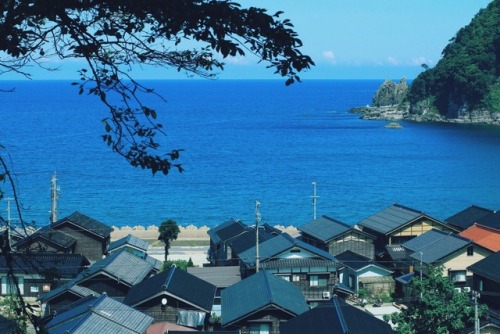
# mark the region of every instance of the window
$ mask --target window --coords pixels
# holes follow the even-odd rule
[[[465,282],[466,280],[466,271],[464,270],[460,270],[456,271],[450,271],[449,276],[452,282],[456,283],[457,282]]]
[[[43,292],[47,292],[51,291],[51,287],[50,284],[44,284],[42,287]]]
[[[269,323],[255,323],[249,325],[250,333],[251,334],[269,334],[270,332],[270,327],[271,327]]]
[[[295,274],[293,275],[292,276],[292,281],[295,282],[300,282],[301,279],[300,276],[301,275]]]
[[[310,275],[309,279],[311,288],[312,287],[323,287],[327,286],[328,280],[328,276],[326,275]]]
[[[473,256],[474,254],[474,248],[473,246],[469,246],[467,249],[467,255],[469,256]]]
[[[349,280],[348,282],[348,286],[352,289],[356,288],[354,286],[355,277],[353,275],[349,275],[348,280]]]
[[[38,293],[39,291],[39,287],[37,286],[31,286],[30,288],[30,292],[33,293]]]
[[[2,276],[1,281],[1,286],[2,294],[4,295],[17,294],[17,290],[15,285],[15,281],[10,277],[4,276]],[[22,277],[16,277],[21,295],[24,295],[24,278]]]
[[[280,276],[281,278],[289,282],[290,282],[290,276]]]

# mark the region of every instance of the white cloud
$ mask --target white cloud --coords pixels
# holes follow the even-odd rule
[[[238,56],[232,57],[234,56],[229,56],[223,59],[223,60],[225,63],[237,65],[248,65],[249,63],[248,59],[242,56]]]
[[[328,60],[331,64],[336,64],[336,57],[333,51],[329,50],[327,51],[323,51],[322,54],[324,58]]]
[[[433,61],[422,56],[418,57],[416,57],[411,60],[411,65],[417,66],[421,66],[423,64],[431,65],[434,63]]]
[[[397,66],[401,65],[401,63],[397,58],[390,56],[387,59],[387,61],[391,64],[395,66]]]

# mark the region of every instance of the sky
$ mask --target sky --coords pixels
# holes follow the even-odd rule
[[[432,67],[439,61],[443,49],[460,28],[468,24],[480,9],[486,7],[490,0],[313,0],[309,1],[297,0],[235,0],[245,7],[252,6],[266,8],[271,15],[280,10],[285,12],[282,16],[291,20],[303,44],[302,52],[312,57],[316,65],[310,70],[300,74],[302,79],[399,79],[403,77],[413,80],[422,70],[422,63]],[[225,70],[218,75],[222,79],[277,79],[281,78],[263,64],[258,64],[255,57],[226,58]],[[78,78],[76,71],[83,65],[73,60],[57,63],[59,70],[54,72],[32,69],[33,79],[73,79]],[[134,69],[133,75],[138,79],[183,79],[185,75],[173,69],[165,70],[145,67]],[[0,79],[22,79],[11,75],[1,75]]]

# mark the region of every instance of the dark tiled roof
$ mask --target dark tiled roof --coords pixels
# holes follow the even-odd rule
[[[298,315],[308,310],[308,306],[299,288],[291,283],[277,277],[272,274],[265,271],[261,271],[225,289],[221,293],[221,307],[222,311],[221,322],[224,327],[243,319],[247,316],[271,306],[278,308],[293,315]]]
[[[317,239],[325,242],[346,232],[351,229],[351,226],[329,217],[325,215],[318,218],[299,227],[298,226],[298,230],[313,237]]]
[[[457,227],[462,230],[466,229],[482,218],[489,215],[495,211],[477,206],[473,205],[451,216],[445,220],[446,223]]]
[[[389,324],[363,311],[340,300],[335,296],[331,302],[320,305],[280,325],[280,334],[301,334],[305,333],[324,334],[339,333],[362,334],[392,334],[394,333]]]
[[[391,270],[387,268],[380,264],[373,261],[368,258],[348,250],[340,254],[336,255],[336,259],[346,266],[356,271],[371,265],[376,266],[385,270],[392,272]]]
[[[127,285],[132,286],[144,280],[153,269],[153,264],[152,264],[145,260],[124,250],[120,250],[95,263],[80,274],[75,280],[77,282],[82,282],[100,273],[105,273],[110,276],[119,280]]]
[[[402,244],[403,247],[414,252],[409,256],[412,258],[418,260],[422,259],[422,263],[431,264],[471,244],[471,241],[454,234],[432,229],[419,236],[416,237]]]
[[[410,253],[403,247],[399,245],[394,246],[390,245],[387,245],[386,248],[387,252],[393,261],[394,260],[400,260],[408,258],[408,257],[411,253],[410,251]]]
[[[283,233],[266,241],[259,245],[259,258],[262,263],[266,261],[274,259],[279,255],[294,248],[297,249],[301,249],[311,253],[320,258],[328,260],[335,261],[335,257],[327,252],[317,248],[300,240],[294,238],[286,233]],[[239,254],[241,261],[249,267],[255,266],[256,248],[255,246]]]
[[[96,296],[100,295],[98,293],[88,288],[76,285],[73,280],[49,292],[43,294],[43,295],[38,299],[44,303],[49,301],[56,297],[61,295],[65,293],[70,293],[83,298],[90,295]]]
[[[500,284],[500,251],[499,251],[483,259],[468,267],[467,269],[475,274],[479,275],[491,280]]]
[[[482,218],[477,220],[477,223],[481,225],[497,229],[500,229],[500,211],[497,211],[493,213]]]
[[[422,212],[398,204],[394,204],[389,207],[359,222],[358,225],[378,232],[384,234],[388,234],[392,231],[405,225],[423,216],[429,217]]]
[[[234,254],[239,254],[249,249],[250,248],[255,246],[256,242],[256,233],[255,228],[251,227],[246,231],[232,239],[228,244],[231,248]],[[268,230],[259,228],[259,243],[262,243],[276,236],[274,233],[270,233]]]
[[[77,240],[71,236],[61,231],[53,229],[49,226],[46,226],[41,228],[34,233],[20,241],[16,245],[16,247],[21,247],[27,244],[29,244],[37,240],[37,239],[41,239],[59,246],[63,248],[69,248],[76,243]]]
[[[75,212],[67,217],[61,219],[51,225],[54,228],[56,228],[68,222],[69,222],[82,228],[103,238],[109,237],[113,229],[113,228],[79,212]]]
[[[224,238],[229,234],[237,233],[230,236],[233,237],[240,233],[244,230],[246,225],[240,221],[232,218],[231,219],[223,223],[209,229],[207,233],[211,239],[214,244],[220,244],[218,243],[228,240]]]
[[[120,333],[124,334],[129,333],[145,333],[147,329],[154,319],[105,295],[97,297],[90,296],[82,299],[74,304],[65,311],[58,314],[51,320],[47,323],[46,328],[49,334],[62,333],[94,333]]]
[[[13,260],[12,262],[14,273],[23,274],[38,274],[55,275],[60,278],[74,278],[89,264],[88,260],[82,255],[78,254],[37,253],[17,253],[13,255]],[[5,256],[1,255],[0,258],[0,273],[7,273],[7,264]]]
[[[241,280],[240,267],[238,266],[222,266],[220,267],[188,267],[186,271],[191,274],[210,283],[219,288],[224,288],[233,285]]]
[[[207,312],[211,311],[216,290],[215,286],[197,277],[175,267],[169,269],[147,279],[131,288],[125,298],[124,303],[131,306],[135,306],[140,304],[163,293],[174,296],[176,298],[182,300]]]
[[[107,248],[107,252],[111,252],[117,249],[126,245],[130,246],[137,249],[145,252],[147,251],[149,246],[148,242],[130,234],[127,236],[117,240],[109,244]]]

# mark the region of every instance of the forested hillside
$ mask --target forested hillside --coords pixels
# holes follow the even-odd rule
[[[416,115],[435,112],[447,118],[466,118],[468,113],[476,113],[480,111],[487,114],[500,112],[500,6],[500,0],[493,0],[486,8],[481,10],[473,19],[470,24],[459,30],[456,35],[444,49],[442,53],[443,57],[433,69],[424,64],[425,71],[413,80],[407,97],[410,104],[410,113]]]

